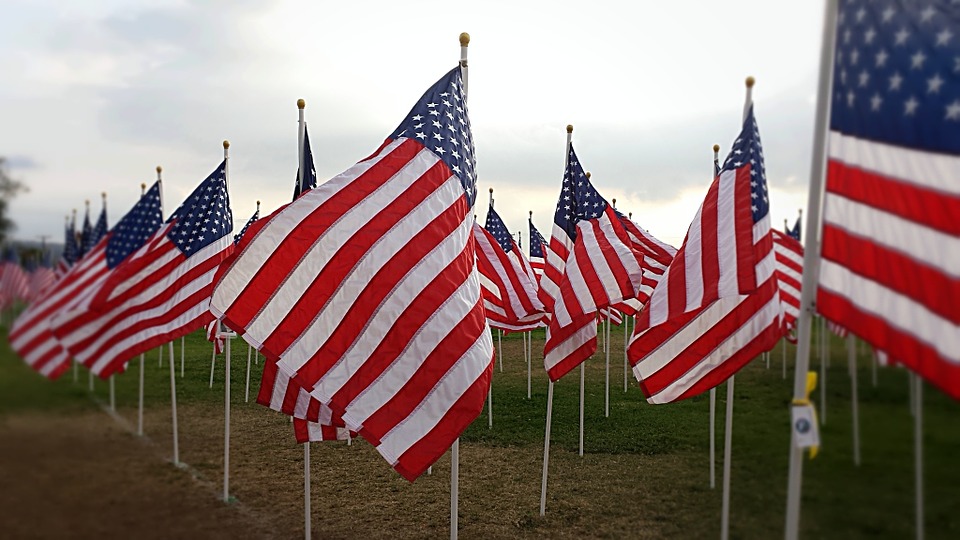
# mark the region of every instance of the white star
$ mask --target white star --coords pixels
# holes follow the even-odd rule
[[[927,22],[936,14],[936,10],[930,6],[926,7],[921,13],[921,22]]]
[[[856,97],[853,91],[852,90],[848,92],[847,97],[847,105],[851,107],[853,106]]]
[[[917,53],[911,56],[911,69],[921,69],[923,64],[927,57],[922,50],[918,50]]]
[[[889,22],[895,13],[894,9],[890,7],[888,7],[882,14],[882,21],[885,22]]]
[[[954,67],[953,72],[956,73],[960,72],[960,57],[955,57],[955,63]]]
[[[420,115],[416,115],[412,117],[412,120],[417,121],[421,120],[422,118],[422,116]]]
[[[909,116],[914,115],[919,104],[919,102],[912,95],[909,100],[904,103],[905,107],[904,115]]]
[[[896,71],[893,76],[889,78],[890,84],[889,90],[899,90],[902,82],[904,78]]]
[[[437,106],[437,104],[435,103],[428,103],[426,106],[430,108],[433,108]]]
[[[856,65],[858,61],[859,56],[859,52],[857,49],[853,49],[853,50],[850,55],[850,59],[851,65]]]
[[[849,43],[850,39],[851,39],[852,34],[850,30],[846,30],[843,35],[844,43]]]
[[[938,75],[940,74],[935,74],[935,76],[927,80],[928,90],[927,88],[927,93],[939,93],[941,87],[945,81]]]
[[[960,121],[960,98],[946,107],[946,111],[945,119],[951,120]]]
[[[948,28],[944,29],[944,30],[937,34],[936,46],[946,46],[953,35]]]
[[[872,28],[868,29],[864,36],[864,40],[866,44],[871,44],[876,34],[876,31],[871,27]]]
[[[425,139],[426,137],[424,133],[420,132],[419,131],[416,135],[417,138],[426,140]]]
[[[865,70],[860,73],[859,78],[859,86],[863,87],[868,85],[869,77],[869,73]]]
[[[856,13],[856,21],[861,23],[866,14],[866,10],[865,9],[861,7]]]
[[[896,40],[894,45],[903,45],[908,37],[910,33],[904,28],[900,29],[895,35]]]
[[[878,111],[882,103],[882,99],[878,92],[871,98],[871,110]]]
[[[876,67],[881,67],[885,66],[886,61],[888,57],[886,51],[881,49],[876,55]]]

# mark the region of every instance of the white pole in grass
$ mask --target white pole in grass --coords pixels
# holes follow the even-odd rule
[[[173,451],[173,464],[179,466],[178,420],[177,421],[175,370],[174,352],[171,345],[169,356],[170,385],[171,391],[172,419]],[[161,355],[163,347],[161,345]]]
[[[915,445],[915,497],[916,539],[923,540],[924,536],[924,508],[923,485],[923,447],[922,410],[923,381],[921,377],[917,375],[913,375],[915,403],[914,429]]]
[[[141,352],[140,359],[139,383],[138,410],[138,419],[137,436],[143,436],[143,413],[144,391],[144,359],[145,355]]]
[[[211,366],[209,384],[209,388],[212,388],[214,377],[215,360],[216,352],[216,343],[214,343],[212,348],[211,361]]]
[[[727,540],[729,536],[730,493],[732,444],[733,410],[735,376],[731,375],[727,381],[727,390],[725,426],[724,455],[722,489],[721,540]],[[743,117],[745,121],[752,103],[752,91],[755,81],[754,77],[747,77],[745,82],[746,90]]]
[[[820,258],[819,238],[825,170],[826,139],[831,95],[833,64],[838,5],[837,0],[826,0],[822,39],[813,146],[811,161],[811,179],[808,194],[806,232],[804,253],[800,311],[798,322],[798,344],[794,371],[793,406],[797,407],[806,400],[812,328],[812,317],[815,311],[815,294]],[[796,429],[791,425],[791,440],[789,450],[789,468],[785,522],[785,540],[797,540],[799,534],[800,508],[802,487],[803,451],[797,443]]]
[[[878,383],[877,368],[878,363],[877,359],[874,354],[871,362],[872,375],[871,373],[872,380],[872,385],[875,389]]]
[[[73,382],[76,383],[78,382],[78,362],[74,359],[73,366]]]
[[[303,443],[304,453],[304,510],[305,538],[309,540],[311,536],[312,515],[311,510],[311,477],[310,473],[311,457],[310,442]],[[305,172],[304,159],[305,121],[305,100],[299,98],[297,102],[298,110],[298,193],[303,193],[303,176]],[[246,398],[248,402],[249,392],[250,359],[252,347],[248,346],[247,372],[246,383]]]
[[[488,429],[492,429],[493,424],[492,405],[492,376],[491,379],[491,383],[488,390],[488,402],[487,406],[488,410]]]
[[[826,329],[825,319],[821,318],[819,341],[821,351],[820,364],[820,378],[819,383],[821,407],[818,415],[822,426],[825,426],[827,422],[826,397],[827,389],[827,373],[826,369],[827,363],[827,348],[824,346]]]
[[[185,336],[181,336],[181,358],[180,356],[181,361],[180,365],[181,369],[181,378],[183,378],[185,373]]]
[[[544,452],[542,474],[542,480],[540,506],[540,516],[544,516],[546,501],[548,472],[550,441],[552,418],[552,412],[554,389],[554,384],[552,380],[548,383],[547,415],[546,413],[545,433]]]
[[[90,392],[94,392],[94,376],[92,370],[91,370],[89,371],[88,372],[88,388]]]
[[[584,385],[585,377],[585,362],[581,362],[580,367],[580,390],[579,413],[579,456],[583,457],[584,451],[584,425],[585,383]]]
[[[115,402],[115,382],[114,375],[109,376],[109,402],[111,411],[116,411]]]
[[[855,337],[849,333],[847,337],[848,363],[849,372],[851,380],[851,391],[853,434],[853,454],[855,466],[859,466],[861,461],[860,442],[859,410],[858,401],[858,375]]]
[[[221,325],[218,319],[217,324],[217,329],[218,335],[222,335],[225,341],[224,370],[225,383],[224,400],[225,405],[224,438],[224,464],[223,497],[223,502],[229,502],[229,478],[230,438],[230,414],[231,376],[230,372],[231,366],[231,341],[237,334],[231,330],[220,334],[221,329]],[[225,182],[229,184],[229,141],[223,140],[224,158],[224,172]]]
[[[531,331],[525,333],[525,341],[524,345],[527,364],[527,400],[531,399],[532,375],[532,342],[533,336]]]
[[[770,370],[770,353],[771,352],[768,351],[764,352],[764,356],[766,363],[766,369]]]
[[[787,368],[786,366],[787,362],[787,346],[788,342],[785,338],[781,340],[782,356],[782,376],[783,380],[786,380],[787,374]]]
[[[249,402],[249,392],[250,376],[251,362],[252,350],[252,346],[248,345],[247,366],[246,373],[245,396],[245,402]]]
[[[158,367],[162,369],[163,357],[163,345],[161,345],[158,350]]]
[[[624,393],[628,392],[628,373],[629,369],[628,362],[628,345],[629,337],[628,335],[631,317],[629,315],[625,315],[623,325],[624,323],[624,369],[623,371]]]
[[[311,524],[312,520],[311,515],[311,478],[310,469],[311,465],[310,460],[310,441],[303,443],[304,451],[304,503],[305,537],[308,540],[311,538]]]
[[[499,366],[501,374],[503,371],[503,362],[502,339],[502,330],[498,328],[498,342],[497,349],[498,347]]]
[[[607,345],[605,352],[606,356],[605,379],[605,417],[609,417],[610,387],[610,351],[611,347],[609,345],[611,329],[611,322],[608,316],[605,326],[605,334],[606,332],[605,342]]]
[[[709,396],[709,437],[710,485],[711,489],[715,489],[715,484],[716,442],[715,437],[716,415],[716,387],[710,389]],[[712,148],[713,150],[713,162],[711,165],[711,182],[716,175],[716,170],[719,157],[719,152],[720,148],[719,144],[714,144]]]
[[[458,504],[459,482],[459,438],[456,439],[451,447],[451,481],[450,502],[450,536],[451,540],[457,540],[458,536]]]

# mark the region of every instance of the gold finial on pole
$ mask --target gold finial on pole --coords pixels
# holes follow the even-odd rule
[[[158,165],[156,168],[156,171],[158,174],[162,172],[162,167]]]
[[[587,178],[590,179],[592,175],[591,172],[587,171],[586,174]]]
[[[144,190],[146,189],[146,183],[141,183],[141,189]]]
[[[567,134],[568,133],[572,133],[573,131],[573,126],[572,124],[568,124],[566,127]]]
[[[612,204],[615,209],[616,207],[616,198],[612,198]]]
[[[305,100],[301,98],[302,99],[298,99],[297,102],[298,109],[305,109]]]
[[[225,150],[229,148],[230,146],[230,144],[228,140],[224,140],[223,143],[223,147]]]
[[[718,153],[720,149],[720,148],[719,144],[715,144],[714,143],[713,148],[714,153]]]
[[[748,76],[745,81],[745,84],[747,88],[751,88],[754,86],[755,82],[755,78],[752,76]]]
[[[529,211],[529,216],[532,220],[532,211]]]
[[[466,47],[469,45],[470,39],[470,35],[466,32],[462,32],[459,36],[459,40],[461,47]]]
[[[105,191],[101,193],[101,195],[103,200],[106,200],[107,196],[107,193]]]

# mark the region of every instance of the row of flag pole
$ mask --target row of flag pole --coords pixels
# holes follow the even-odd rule
[[[228,189],[228,144],[224,142],[224,160],[165,222],[162,218],[159,180],[109,232],[98,241],[72,246],[84,255],[16,321],[10,336],[13,347],[34,369],[55,378],[74,357],[103,378],[122,370],[129,358],[204,326],[223,323],[266,357],[258,402],[292,417],[299,441],[362,436],[403,476],[412,481],[432,465],[479,414],[490,393],[494,355],[490,327],[513,332],[545,327],[544,366],[549,377],[540,511],[545,512],[553,384],[597,351],[597,320],[636,316],[625,354],[647,402],[663,404],[693,397],[728,382],[724,501],[729,501],[729,441],[734,373],[796,328],[798,335],[794,412],[811,409],[807,373],[811,316],[817,312],[918,373],[956,399],[960,396],[960,361],[952,344],[958,322],[956,240],[960,234],[950,217],[960,206],[954,177],[960,170],[960,82],[950,65],[957,8],[936,2],[925,8],[828,1],[805,247],[799,246],[800,220],[784,234],[772,229],[763,151],[749,81],[741,128],[725,161],[716,163],[713,180],[679,250],[656,239],[599,194],[574,148],[568,125],[564,172],[549,241],[530,223],[529,259],[524,255],[490,202],[484,228],[475,221],[476,159],[467,108],[466,41],[461,40],[461,62],[428,90],[375,153],[325,183],[317,183],[301,105],[300,155],[294,200],[261,220],[251,221],[234,243]],[[864,45],[897,83],[870,97],[871,79],[848,73],[861,51],[848,44],[854,35],[871,36]],[[800,450],[806,437],[794,424],[786,531],[795,538],[799,516]],[[931,96],[897,101],[901,88]],[[895,48],[909,38],[920,51],[912,55]]]

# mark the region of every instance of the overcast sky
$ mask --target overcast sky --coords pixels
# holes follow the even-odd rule
[[[821,1],[784,3],[759,0],[647,2],[489,1],[440,4],[434,2],[100,1],[7,0],[0,23],[0,64],[4,70],[0,92],[0,155],[9,158],[12,175],[31,188],[11,203],[17,239],[34,240],[45,234],[61,242],[64,216],[90,198],[94,218],[100,207],[100,192],[107,192],[111,226],[137,200],[141,182],[152,182],[156,165],[163,165],[165,217],[222,161],[222,139],[231,140],[230,194],[238,231],[260,199],[266,214],[289,201],[297,170],[297,98],[304,98],[318,176],[324,181],[372,153],[399,123],[426,88],[457,63],[460,31],[470,32],[470,109],[478,160],[477,216],[484,220],[488,188],[493,187],[497,208],[511,230],[526,232],[527,212],[533,210],[535,225],[548,236],[562,177],[566,124],[573,124],[576,152],[602,194],[660,238],[678,246],[711,181],[712,144],[720,144],[722,159],[739,131],[746,75],[756,76],[755,111],[765,149],[774,226],[793,221],[806,199],[823,6]]]

